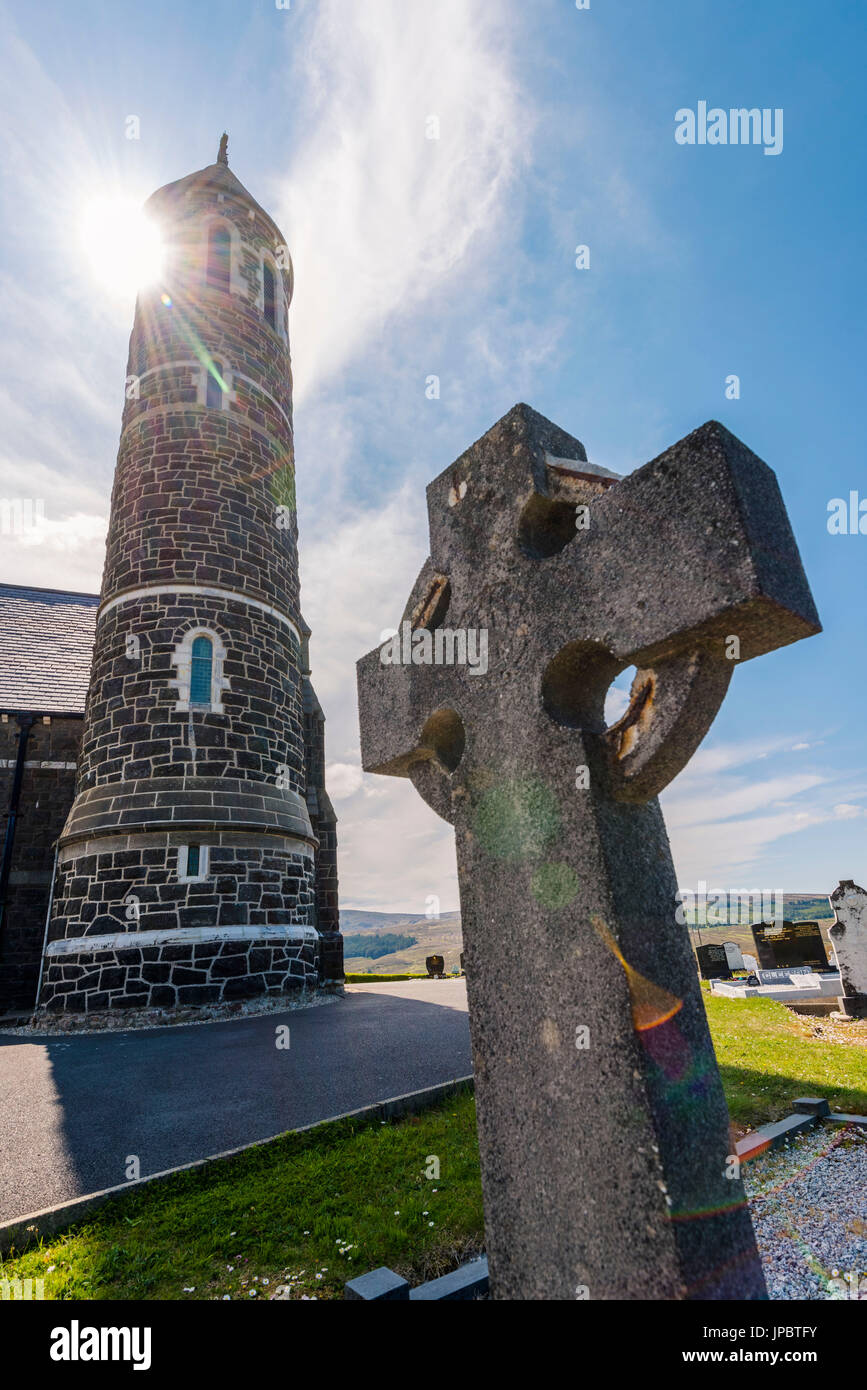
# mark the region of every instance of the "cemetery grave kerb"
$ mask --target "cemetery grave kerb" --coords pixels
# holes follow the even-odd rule
[[[488,671],[384,658],[378,649],[361,660],[357,671],[364,769],[410,778],[430,806],[455,826],[492,1292],[499,1298],[759,1298],[765,1291],[741,1184],[727,1173],[728,1119],[686,928],[675,921],[677,886],[657,794],[688,761],[715,718],[732,676],[734,650],[745,661],[820,630],[774,473],[723,427],[712,421],[622,481],[592,475],[581,443],[524,405],[517,406],[428,487],[431,549],[402,616],[416,634],[442,628],[488,632]],[[608,730],[602,712],[610,681],[632,664],[638,669],[628,711]]]

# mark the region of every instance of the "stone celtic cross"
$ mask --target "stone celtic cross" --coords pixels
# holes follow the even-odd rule
[[[495,1298],[590,1299],[762,1298],[765,1291],[687,932],[675,919],[677,884],[657,795],[687,762],[716,716],[735,664],[819,631],[818,619],[773,472],[722,426],[710,422],[622,481],[588,464],[582,444],[524,405],[517,406],[428,487],[431,552],[406,607],[400,637],[358,662],[363,766],[370,771],[409,777],[425,800],[455,827],[489,1257]],[[610,682],[630,664],[638,668],[627,713],[608,730],[602,713]]]

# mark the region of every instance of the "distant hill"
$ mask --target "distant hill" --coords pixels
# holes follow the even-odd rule
[[[416,945],[375,958],[345,955],[345,968],[351,973],[400,974],[425,972],[425,957],[434,954],[444,955],[446,972],[459,969],[459,955],[463,948],[460,912],[442,913],[438,922],[431,922],[424,915],[341,909],[341,928],[346,937],[392,933],[415,937]],[[821,924],[825,937],[834,915],[829,905],[827,893],[785,893],[784,898],[785,919],[796,921],[815,920]],[[744,950],[755,953],[749,924],[743,922],[730,926],[709,928],[701,921],[698,925],[703,943],[734,941]],[[698,945],[697,932],[692,931],[693,944]]]
[[[784,919],[794,921],[834,921],[834,914],[829,903],[828,894],[783,893]],[[745,894],[741,906],[741,915],[730,924],[736,927],[749,927],[753,919],[751,913],[747,911],[748,901]],[[705,927],[705,914],[700,908],[691,908],[686,904],[686,915],[690,925]],[[716,911],[716,905],[713,901],[715,895],[714,890],[709,890],[708,894],[710,910]],[[773,913],[772,900],[766,904]]]
[[[344,936],[344,951],[347,956],[361,956],[372,959],[377,959],[389,954],[409,949],[417,945],[417,937],[404,933],[376,933],[364,932]]]
[[[459,969],[459,956],[463,948],[459,912],[441,914],[439,921],[430,921],[423,915],[377,912],[341,908],[341,929],[346,937],[382,934],[409,935],[416,939],[415,945],[372,959],[366,956],[345,956],[345,969],[351,973],[397,974],[425,972],[425,958],[433,953],[444,956],[446,972]]]

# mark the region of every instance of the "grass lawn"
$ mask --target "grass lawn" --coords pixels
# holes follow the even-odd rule
[[[390,1123],[342,1121],[283,1138],[207,1169],[181,1175],[108,1205],[73,1230],[35,1245],[20,1256],[0,1261],[0,1278],[44,1278],[47,1299],[162,1299],[267,1298],[280,1285],[292,1284],[292,1297],[341,1298],[345,1279],[386,1264],[416,1283],[449,1270],[482,1249],[483,1225],[473,1096],[464,1092],[421,1114]],[[826,1041],[811,1034],[815,1022],[790,1014],[782,1005],[766,1000],[731,1000],[706,996],[705,1001],[733,1123],[741,1132],[787,1113],[794,1098],[804,1094],[825,1096],[835,1109],[867,1114],[867,1046]],[[432,1154],[440,1160],[440,1179],[428,1180],[424,1170]]]
[[[393,974],[355,973],[346,973],[345,978],[346,983],[375,983],[405,981],[416,979],[428,979],[427,971],[423,974]]]
[[[106,1205],[72,1231],[50,1238],[14,1259],[0,1260],[0,1278],[44,1278],[46,1299],[195,1299],[268,1297],[279,1286],[293,1280],[295,1297],[342,1298],[345,1280],[385,1264],[417,1283],[446,1272],[482,1250],[482,1209],[473,1095],[464,1091],[420,1115],[392,1122],[338,1121],[301,1134],[290,1134],[239,1157],[217,1162],[208,1169],[182,1174]],[[430,1155],[439,1157],[440,1180],[427,1180],[425,1169]]]
[[[844,1044],[812,1035],[815,1026],[830,1027],[822,1020],[796,1015],[775,1001],[759,998],[739,1000],[705,994],[705,1004],[732,1122],[741,1133],[790,1113],[792,1100],[802,1095],[820,1096],[829,1100],[832,1110],[863,1114],[867,1112],[867,1025],[843,1025],[860,1043]]]
[[[416,980],[424,980],[433,979],[426,972],[421,973],[389,974],[359,973],[347,973],[345,977],[346,983],[377,983]],[[459,975],[451,973],[447,973],[444,978],[449,979],[458,979]]]

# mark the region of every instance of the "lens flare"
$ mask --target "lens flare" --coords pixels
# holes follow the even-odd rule
[[[643,1032],[660,1026],[672,1018],[683,1007],[683,1000],[664,988],[655,984],[642,975],[627,963],[607,926],[599,916],[592,916],[591,923],[604,943],[620,962],[625,972],[631,1000],[633,1025],[637,1032]]]

